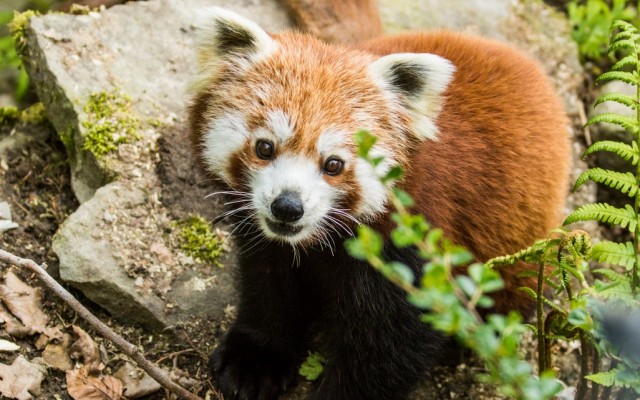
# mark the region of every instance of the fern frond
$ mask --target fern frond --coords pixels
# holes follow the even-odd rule
[[[614,35],[613,37],[610,41],[610,43],[613,43],[623,39],[631,39],[632,41],[634,33],[630,31],[624,30]]]
[[[634,232],[637,224],[637,217],[632,207],[627,204],[624,209],[611,206],[605,203],[596,203],[594,204],[587,204],[580,207],[570,214],[564,221],[563,226],[569,224],[579,221],[583,221],[596,220],[602,222],[619,225],[622,227]]]
[[[610,46],[608,52],[609,54],[614,52],[617,50],[625,48],[632,49],[634,49],[636,45],[635,41],[631,39],[623,39],[613,42]]]
[[[597,78],[595,82],[598,83],[602,81],[619,80],[630,84],[637,85],[638,81],[636,75],[630,72],[620,71],[609,71],[602,74]]]
[[[590,380],[600,385],[605,386],[611,386],[615,384],[617,380],[616,379],[618,373],[618,369],[613,369],[606,372],[601,372],[594,374],[585,376],[585,378]]]
[[[585,157],[595,152],[600,151],[607,151],[615,153],[627,161],[631,161],[633,165],[637,165],[638,161],[640,157],[640,149],[639,151],[636,141],[632,142],[631,146],[624,143],[611,141],[598,141],[588,148],[582,156]]]
[[[551,301],[545,298],[543,298],[544,303],[548,305],[550,307],[566,315],[566,311]]]
[[[604,241],[594,245],[591,253],[590,258],[599,262],[624,266],[628,269],[631,269],[635,263],[635,253],[631,242],[621,243],[617,243],[608,241]]]
[[[520,290],[524,292],[534,299],[535,300],[537,300],[537,294],[535,291],[528,287],[519,287],[518,290]]]
[[[591,270],[592,274],[598,274],[608,279],[612,282],[616,282],[625,280],[624,276],[617,273],[617,272],[610,269],[604,268],[600,268],[592,271]]]
[[[540,256],[545,250],[546,244],[546,240],[537,240],[533,245],[514,254],[505,256],[496,257],[489,260],[484,264],[490,268],[494,268],[503,266],[507,265],[511,265],[521,260],[527,261],[529,259],[535,258]]]
[[[594,287],[596,292],[600,298],[612,300],[620,300],[629,306],[636,307],[637,303],[634,295],[632,293],[630,281],[624,281],[610,282],[606,283],[601,281],[596,280]]]
[[[626,130],[630,131],[634,134],[638,134],[638,126],[636,121],[632,118],[613,113],[604,113],[596,116],[590,119],[584,126],[588,126],[600,122],[605,122],[614,124],[618,125],[622,127]]]
[[[613,92],[615,93],[608,93],[604,94],[599,97],[594,105],[594,107],[604,102],[610,101],[614,101],[634,109],[637,107],[637,103],[635,97]]]
[[[627,66],[631,65],[635,66],[638,64],[638,60],[636,59],[634,55],[630,55],[623,58],[617,62],[610,69],[614,71],[619,70]]]
[[[635,196],[635,195],[638,190],[638,186],[635,179],[635,177],[631,172],[623,173],[606,170],[599,168],[594,168],[586,171],[580,175],[573,188],[574,191],[578,189],[581,185],[590,180],[608,185],[610,187],[617,189],[631,197]]]
[[[632,24],[623,20],[615,20],[611,26],[611,30],[619,29],[627,32],[634,33],[638,32],[637,28]]]

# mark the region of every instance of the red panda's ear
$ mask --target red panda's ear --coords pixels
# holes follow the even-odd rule
[[[442,95],[453,78],[455,68],[451,62],[441,57],[432,54],[420,53],[398,53],[382,57],[370,64],[369,70],[377,85],[383,90],[391,93],[398,98],[407,109],[413,120],[415,135],[420,139],[437,139],[437,128],[435,124],[435,120],[441,108],[442,102]]]
[[[197,38],[198,52],[198,63],[201,74],[210,78],[214,76],[222,65],[230,63],[239,68],[243,68],[258,61],[272,52],[276,47],[275,41],[261,28],[255,23],[231,11],[218,7],[210,7],[199,10],[196,25],[199,29]],[[203,75],[201,79],[206,79]]]

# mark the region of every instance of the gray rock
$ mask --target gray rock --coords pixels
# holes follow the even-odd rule
[[[11,211],[9,204],[5,201],[1,201],[3,202],[0,202],[0,219],[8,220],[10,221],[12,220]]]
[[[12,221],[11,214],[11,210],[9,204],[6,202],[0,202],[0,233],[8,230],[18,228],[19,226],[18,224]]]
[[[93,198],[85,203],[67,219],[54,237],[52,247],[60,259],[60,275],[62,279],[78,287],[89,299],[101,305],[114,315],[131,322],[144,323],[154,329],[163,329],[163,304],[159,299],[136,292],[133,280],[124,271],[115,255],[118,244],[112,242],[98,220],[107,208],[116,207],[127,210],[134,206],[143,204],[147,200],[144,192],[138,189],[125,187],[119,182],[114,182],[98,190]]]

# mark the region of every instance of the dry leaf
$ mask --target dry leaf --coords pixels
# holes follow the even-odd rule
[[[104,366],[101,361],[99,347],[95,341],[83,330],[73,324],[72,328],[78,339],[71,345],[69,354],[72,359],[77,359],[82,357],[84,366],[87,367],[89,373],[95,375],[100,373]]]
[[[61,371],[65,371],[73,369],[73,363],[69,356],[68,352],[68,348],[62,344],[58,344],[50,343],[45,348],[42,354],[43,361],[50,367]]]
[[[161,389],[161,385],[143,371],[136,369],[131,363],[126,362],[123,367],[114,373],[114,377],[118,378],[123,383],[124,393],[127,398],[134,399],[153,393]]]
[[[49,343],[45,348],[42,354],[43,361],[50,367],[60,370],[65,371],[73,368],[73,363],[69,355],[69,348],[73,339],[70,333],[64,333],[62,339],[57,343]]]
[[[4,325],[3,327],[6,332],[13,337],[19,338],[23,338],[28,335],[31,329],[26,327],[16,318],[0,303],[0,318]]]
[[[20,346],[10,341],[2,339],[0,339],[0,351],[11,352],[16,351],[20,349]]]
[[[67,371],[66,376],[67,390],[70,396],[76,400],[119,400],[122,394],[122,383],[117,379],[111,376],[106,376],[100,377],[90,376],[86,367]]]
[[[0,392],[3,396],[20,400],[32,399],[32,395],[37,396],[40,394],[40,386],[44,378],[44,374],[47,369],[39,363],[30,362],[20,355],[14,361],[11,365],[0,364]]]
[[[21,281],[11,270],[5,274],[4,283],[0,285],[0,297],[8,310],[21,321],[24,326],[30,329],[29,334],[39,333],[43,333],[49,320],[48,316],[41,310],[41,301],[42,297],[40,288],[34,288]]]

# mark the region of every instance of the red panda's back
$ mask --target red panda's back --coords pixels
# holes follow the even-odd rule
[[[505,44],[452,32],[437,31],[394,36],[366,42],[362,45],[366,50],[382,55],[399,52],[431,52],[452,61],[456,68],[453,80],[445,94],[445,102],[437,122],[440,132],[438,141],[424,141],[411,160],[404,183],[405,188],[416,200],[416,212],[423,213],[432,224],[443,229],[446,235],[469,249],[481,260],[515,252],[532,244],[534,240],[546,237],[550,230],[559,226],[567,190],[570,162],[570,148],[566,117],[561,103],[539,65],[528,57]],[[525,282],[508,283],[521,268],[502,271],[508,286],[518,286]]]

